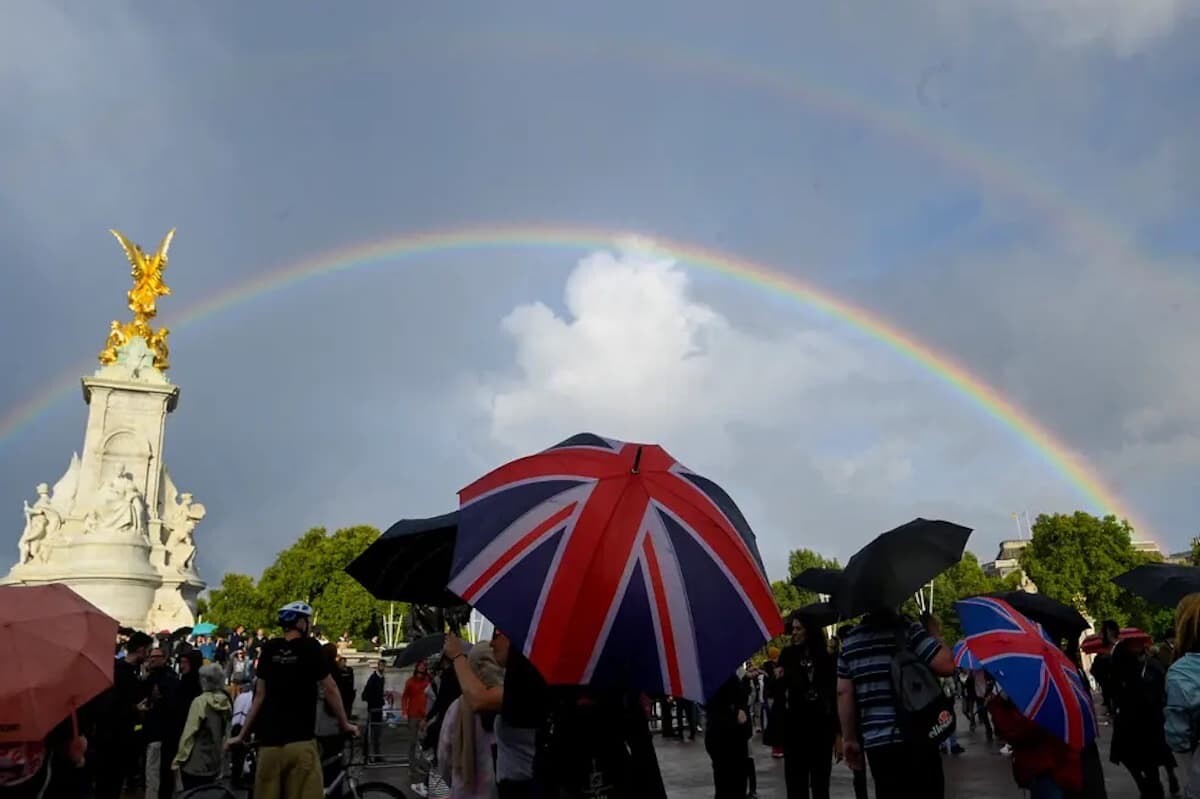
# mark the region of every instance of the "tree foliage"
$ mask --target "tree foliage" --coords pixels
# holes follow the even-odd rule
[[[1079,608],[1096,621],[1111,619],[1127,624],[1138,608],[1136,601],[1112,582],[1112,578],[1149,559],[1136,552],[1132,545],[1132,529],[1127,521],[1108,516],[1102,518],[1080,511],[1070,514],[1039,515],[1032,527],[1032,539],[1020,556],[1021,567],[1043,594]]]
[[[962,630],[953,602],[969,597],[1015,588],[1018,577],[1012,576],[1007,579],[989,577],[983,570],[976,555],[968,551],[964,553],[962,559],[933,580],[932,612],[939,617],[943,624],[943,636],[950,644],[962,637]]]
[[[220,588],[210,590],[208,600],[206,618],[226,628],[232,628],[241,625],[249,629],[264,627],[273,620],[268,617],[263,600],[251,576],[237,573],[227,573],[223,576]]]
[[[303,600],[314,607],[315,621],[332,638],[344,632],[360,637],[377,634],[380,617],[387,612],[388,603],[376,600],[344,571],[345,567],[379,536],[379,530],[366,525],[340,529],[329,535],[325,528],[311,528],[291,546],[278,554],[274,562],[266,568],[257,583],[249,576],[241,574],[226,574],[220,588],[210,592],[207,618],[225,628],[242,624],[248,627],[274,626],[276,610],[289,602]]]

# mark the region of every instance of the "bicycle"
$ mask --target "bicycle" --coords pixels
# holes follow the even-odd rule
[[[405,794],[399,789],[383,781],[360,781],[359,774],[366,762],[354,763],[353,758],[355,738],[351,736],[346,736],[347,744],[342,750],[321,761],[322,774],[326,774],[332,769],[336,769],[325,782],[323,796],[329,799],[407,799]],[[224,799],[235,796],[226,789],[226,793],[198,794],[193,798],[191,794],[184,794],[191,799]],[[247,774],[249,785],[247,792],[248,799],[253,799],[254,773]],[[250,743],[251,750],[257,750],[257,744]],[[201,791],[211,786],[205,786],[192,790]]]

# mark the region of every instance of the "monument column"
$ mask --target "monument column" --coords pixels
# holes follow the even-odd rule
[[[133,320],[113,323],[95,375],[82,378],[83,396],[89,407],[82,457],[73,456],[69,468],[51,492],[47,484],[38,485],[35,505],[25,504],[26,526],[21,538],[18,562],[3,582],[29,584],[64,582],[126,625],[149,630],[172,629],[193,623],[196,599],[204,587],[194,568],[195,545],[191,534],[206,510],[176,489],[163,463],[166,418],[177,406],[179,389],[168,381],[167,329],[152,329],[157,297],[171,294],[162,277],[173,230],[151,256],[113,230],[131,263],[134,286],[127,294]]]

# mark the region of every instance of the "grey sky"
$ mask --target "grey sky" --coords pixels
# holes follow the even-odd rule
[[[607,4],[589,8],[545,2],[457,12],[427,4],[76,4],[12,2],[0,38],[0,299],[9,344],[0,353],[0,419],[93,356],[122,307],[128,272],[108,226],[148,245],[178,225],[161,320],[172,328],[173,378],[184,394],[168,430],[166,460],[177,483],[209,508],[197,535],[203,576],[259,569],[310,525],[386,524],[452,507],[457,489],[490,466],[578,431],[652,439],[728,488],[757,530],[768,567],[779,576],[788,548],[805,545],[844,557],[876,532],[918,515],[943,516],[977,528],[971,547],[985,557],[1016,528],[1009,514],[1088,507],[1069,483],[970,401],[859,332],[770,293],[617,246],[621,232],[677,239],[756,260],[867,308],[966,366],[1075,448],[1173,550],[1195,534],[1200,376],[1192,346],[1200,333],[1200,300],[1195,15],[1183,0],[1014,0],[988,8],[946,0],[809,8],[786,3]],[[346,271],[272,292],[180,328],[171,323],[190,307],[254,277],[326,251],[432,229],[514,223],[611,229],[611,249],[510,246],[436,253]],[[23,426],[0,431],[0,506],[9,521],[0,543],[15,554],[23,499],[60,476],[82,439],[85,409],[75,390]]]

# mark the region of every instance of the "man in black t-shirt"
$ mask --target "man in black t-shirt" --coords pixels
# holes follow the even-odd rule
[[[322,771],[315,736],[318,684],[323,684],[325,702],[344,733],[357,736],[357,728],[348,720],[339,689],[322,654],[320,644],[309,636],[313,609],[304,602],[293,602],[279,610],[279,621],[284,634],[265,643],[260,654],[253,702],[241,732],[227,743],[227,747],[241,745],[252,728],[259,746],[254,796],[258,799],[323,799]]]

